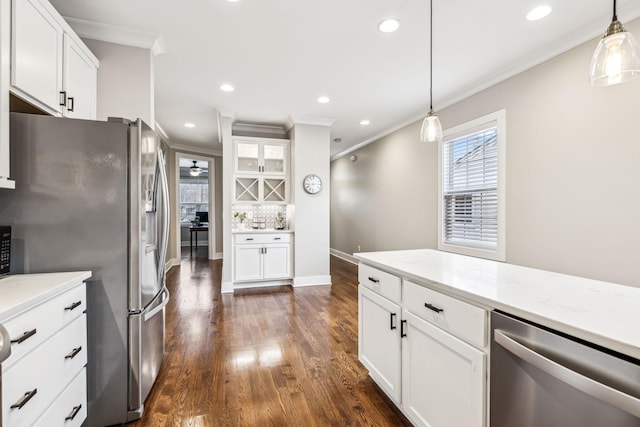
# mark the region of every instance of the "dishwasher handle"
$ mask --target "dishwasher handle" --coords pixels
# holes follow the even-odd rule
[[[10,356],[11,352],[11,339],[9,334],[7,330],[0,323],[0,364]]]
[[[503,331],[496,329],[494,332],[494,341],[508,351],[523,360],[552,376],[560,381],[612,406],[640,418],[640,399],[604,384],[575,371],[538,353],[510,337]]]

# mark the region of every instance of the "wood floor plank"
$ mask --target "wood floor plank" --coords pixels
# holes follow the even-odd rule
[[[331,271],[333,285],[293,289],[289,286],[242,290],[230,295],[220,293],[221,261],[185,257],[179,267],[171,269],[166,280],[171,296],[166,315],[167,327],[166,354],[159,377],[146,402],[143,419],[131,424],[132,427],[297,426],[395,426],[410,425],[375,385],[357,358],[357,266],[332,256]]]

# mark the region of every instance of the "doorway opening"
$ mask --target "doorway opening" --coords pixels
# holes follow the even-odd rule
[[[213,259],[215,253],[214,176],[214,159],[212,158],[180,153],[176,153],[176,173],[177,197],[178,203],[176,215],[178,228],[177,237],[178,253],[183,257]]]

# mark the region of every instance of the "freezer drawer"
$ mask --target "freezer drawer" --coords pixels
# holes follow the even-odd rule
[[[158,375],[163,359],[165,348],[165,307],[169,299],[168,291],[165,287],[145,310],[138,314],[130,314],[129,319],[129,343],[130,351],[129,358],[130,362],[129,379],[129,411],[128,420],[132,421],[141,418],[143,411],[143,405]]]

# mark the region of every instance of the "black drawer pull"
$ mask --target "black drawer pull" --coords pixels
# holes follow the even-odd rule
[[[65,359],[73,359],[82,349],[81,345],[80,347],[76,348],[73,349],[70,353],[65,356]]]
[[[425,307],[437,313],[440,313],[444,311],[444,309],[433,305],[429,303],[425,303]]]
[[[74,97],[68,97],[68,102],[67,104],[68,112],[74,112]],[[70,107],[69,105],[70,103]]]
[[[253,238],[246,238],[246,241],[252,241],[255,239]]]
[[[71,311],[80,306],[82,303],[81,301],[77,301],[72,304],[64,309],[66,311]]]
[[[401,320],[401,337],[406,337],[407,335],[404,327],[407,322],[407,320]]]
[[[280,237],[276,237],[276,238],[273,239],[275,240],[281,240],[281,238]]]
[[[380,280],[373,277],[368,277],[368,280],[374,283],[379,283],[380,281]]]
[[[66,91],[60,91],[59,94],[60,98],[59,99],[59,105],[62,106],[66,106],[67,102],[67,95]]]
[[[15,343],[19,344],[25,341],[36,334],[38,330],[34,329],[33,330],[27,331],[23,333],[23,335],[16,339],[12,340],[11,339],[11,343]]]
[[[394,321],[396,316],[396,313],[390,313],[390,329],[393,330],[397,329],[397,328]]]
[[[28,401],[32,399],[37,393],[37,388],[29,392],[25,393],[23,397],[20,400],[14,404],[9,407],[12,409],[20,409],[25,406]]]
[[[65,419],[65,421],[69,421],[74,419],[77,415],[82,407],[82,405],[78,405],[77,407],[76,405]]]

